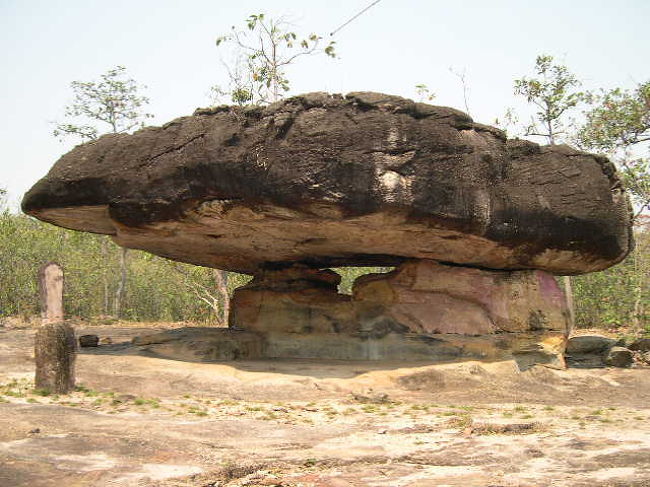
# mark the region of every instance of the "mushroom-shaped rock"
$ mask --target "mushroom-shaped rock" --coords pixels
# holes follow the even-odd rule
[[[629,206],[613,166],[607,159],[561,146],[543,146],[520,140],[508,140],[500,130],[476,123],[462,112],[377,93],[352,93],[344,96],[313,92],[264,107],[215,107],[131,134],[108,135],[79,146],[61,158],[49,173],[28,192],[23,201],[23,211],[40,219],[72,229],[112,235],[116,243],[184,262],[253,274],[262,269],[280,269],[296,264],[314,268],[354,265],[396,265],[409,259],[424,259],[491,269],[538,269],[557,274],[576,274],[604,269],[622,260],[632,247]]]

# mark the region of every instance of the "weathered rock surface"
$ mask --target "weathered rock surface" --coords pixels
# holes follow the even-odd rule
[[[35,370],[35,388],[58,394],[66,394],[72,391],[75,386],[76,343],[74,329],[69,324],[62,322],[46,322],[38,328],[34,340]]]
[[[371,327],[374,321],[394,323],[393,327],[414,333],[453,333],[469,335],[479,335],[502,332],[532,332],[549,330],[567,333],[570,318],[565,299],[553,276],[541,271],[492,271],[444,265],[431,261],[422,260],[405,263],[389,274],[371,274],[363,276],[354,283],[353,298],[359,320],[363,327]]]
[[[412,257],[496,269],[539,269],[561,274],[574,274],[604,269],[622,260],[632,246],[628,203],[612,164],[602,157],[579,152],[565,146],[542,146],[519,140],[507,140],[502,131],[476,123],[457,110],[418,103],[398,97],[373,93],[351,93],[346,96],[311,93],[261,108],[220,107],[202,110],[159,127],[146,128],[132,135],[108,135],[79,146],[61,158],[45,178],[35,185],[23,199],[23,211],[40,219],[69,228],[112,235],[118,244],[190,263],[254,274],[261,268],[276,268],[298,263],[314,267],[374,264],[392,266]]]
[[[206,362],[226,360],[251,359],[258,359],[264,356],[263,352],[264,342],[260,335],[223,328],[189,327],[135,337],[132,341],[133,345],[141,347],[143,351],[155,356],[172,359]]]
[[[616,346],[610,349],[607,353],[604,359],[605,364],[610,366],[619,367],[629,367],[634,363],[634,358],[632,352],[628,349],[624,347]]]
[[[522,368],[539,362],[561,368],[569,318],[564,298],[553,277],[541,271],[490,271],[442,265],[432,261],[408,261],[391,273],[361,276],[355,283],[352,296],[336,293],[340,278],[335,272],[298,267],[261,273],[246,286],[236,289],[231,303],[230,326],[234,329],[261,333],[264,337],[264,355],[270,357],[314,358],[325,357],[337,359],[450,360],[477,358],[485,360],[516,359]]]
[[[353,309],[349,295],[338,294],[337,287],[341,278],[336,272],[329,270],[315,270],[304,267],[295,267],[277,271],[264,271],[246,285],[235,290],[231,303],[230,326],[234,328],[257,331],[296,333],[346,333],[351,334],[357,331]]]
[[[296,267],[275,271],[264,271],[245,286],[236,289],[231,303],[230,326],[244,330],[295,333],[332,333],[359,334],[376,338],[395,333],[482,335],[503,332],[523,332],[554,331],[567,334],[569,315],[564,296],[553,277],[541,271],[490,271],[444,265],[431,261],[408,261],[388,274],[368,274],[356,280],[351,297],[337,292],[340,276],[332,271]]]
[[[88,335],[83,335],[79,336],[79,346],[82,347],[95,347],[99,346],[99,337],[96,335],[90,334]]]
[[[572,337],[567,341],[566,353],[570,355],[588,354],[603,355],[618,342],[614,339],[598,335],[584,335]]]
[[[640,338],[631,343],[629,347],[628,347],[630,350],[644,352],[650,352],[650,338]]]

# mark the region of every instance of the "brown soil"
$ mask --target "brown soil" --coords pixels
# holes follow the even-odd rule
[[[274,361],[207,363],[182,362],[138,355],[126,342],[152,328],[118,327],[78,328],[77,334],[95,333],[112,339],[113,345],[81,350],[77,362],[78,391],[66,397],[41,396],[33,390],[33,330],[0,330],[0,466],[0,486],[282,486],[286,487],[403,486],[520,486],[650,486],[650,369],[574,369],[560,371],[537,367],[522,373],[510,362],[481,363],[471,362],[438,365],[358,362]]]

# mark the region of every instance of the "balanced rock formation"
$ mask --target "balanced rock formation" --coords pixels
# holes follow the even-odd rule
[[[312,93],[263,107],[219,107],[201,110],[160,127],[145,128],[133,134],[107,135],[68,152],[25,196],[22,210],[38,218],[68,228],[112,235],[118,244],[190,263],[253,274],[263,267],[300,263],[313,267],[357,265],[396,265],[406,259],[417,258],[496,269],[539,269],[560,274],[576,274],[604,269],[622,260],[631,249],[630,210],[613,165],[604,158],[560,146],[541,147],[528,141],[508,140],[500,130],[479,124],[462,112],[377,93],[353,93],[343,96]]]
[[[508,140],[500,130],[473,122],[468,115],[450,108],[433,106],[390,95],[360,92],[343,96],[312,92],[263,107],[218,107],[200,110],[160,127],[145,128],[133,134],[107,135],[69,151],[25,196],[22,210],[36,217],[67,228],[111,235],[118,244],[188,263],[252,274],[254,279],[234,294],[230,326],[261,336],[260,355],[347,358],[473,357],[494,358],[525,354],[528,362],[562,362],[568,315],[564,298],[551,274],[577,274],[602,270],[622,260],[632,247],[629,203],[613,166],[606,158],[577,151],[567,146],[542,146],[521,140]],[[351,297],[337,293],[338,276],[328,266],[398,266],[394,273],[360,278]]]

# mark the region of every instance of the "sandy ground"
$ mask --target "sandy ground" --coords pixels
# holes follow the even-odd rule
[[[33,390],[33,333],[29,330],[0,330],[0,486],[230,486],[337,487],[360,486],[413,487],[428,486],[507,487],[514,486],[650,486],[650,369],[574,369],[559,371],[536,367],[521,374],[511,362],[446,364],[442,365],[353,362],[269,361],[217,363],[190,363],[137,355],[134,348],[120,343],[152,329],[103,327],[77,331],[111,337],[114,345],[81,351],[77,363],[78,391],[68,396],[43,396]]]

